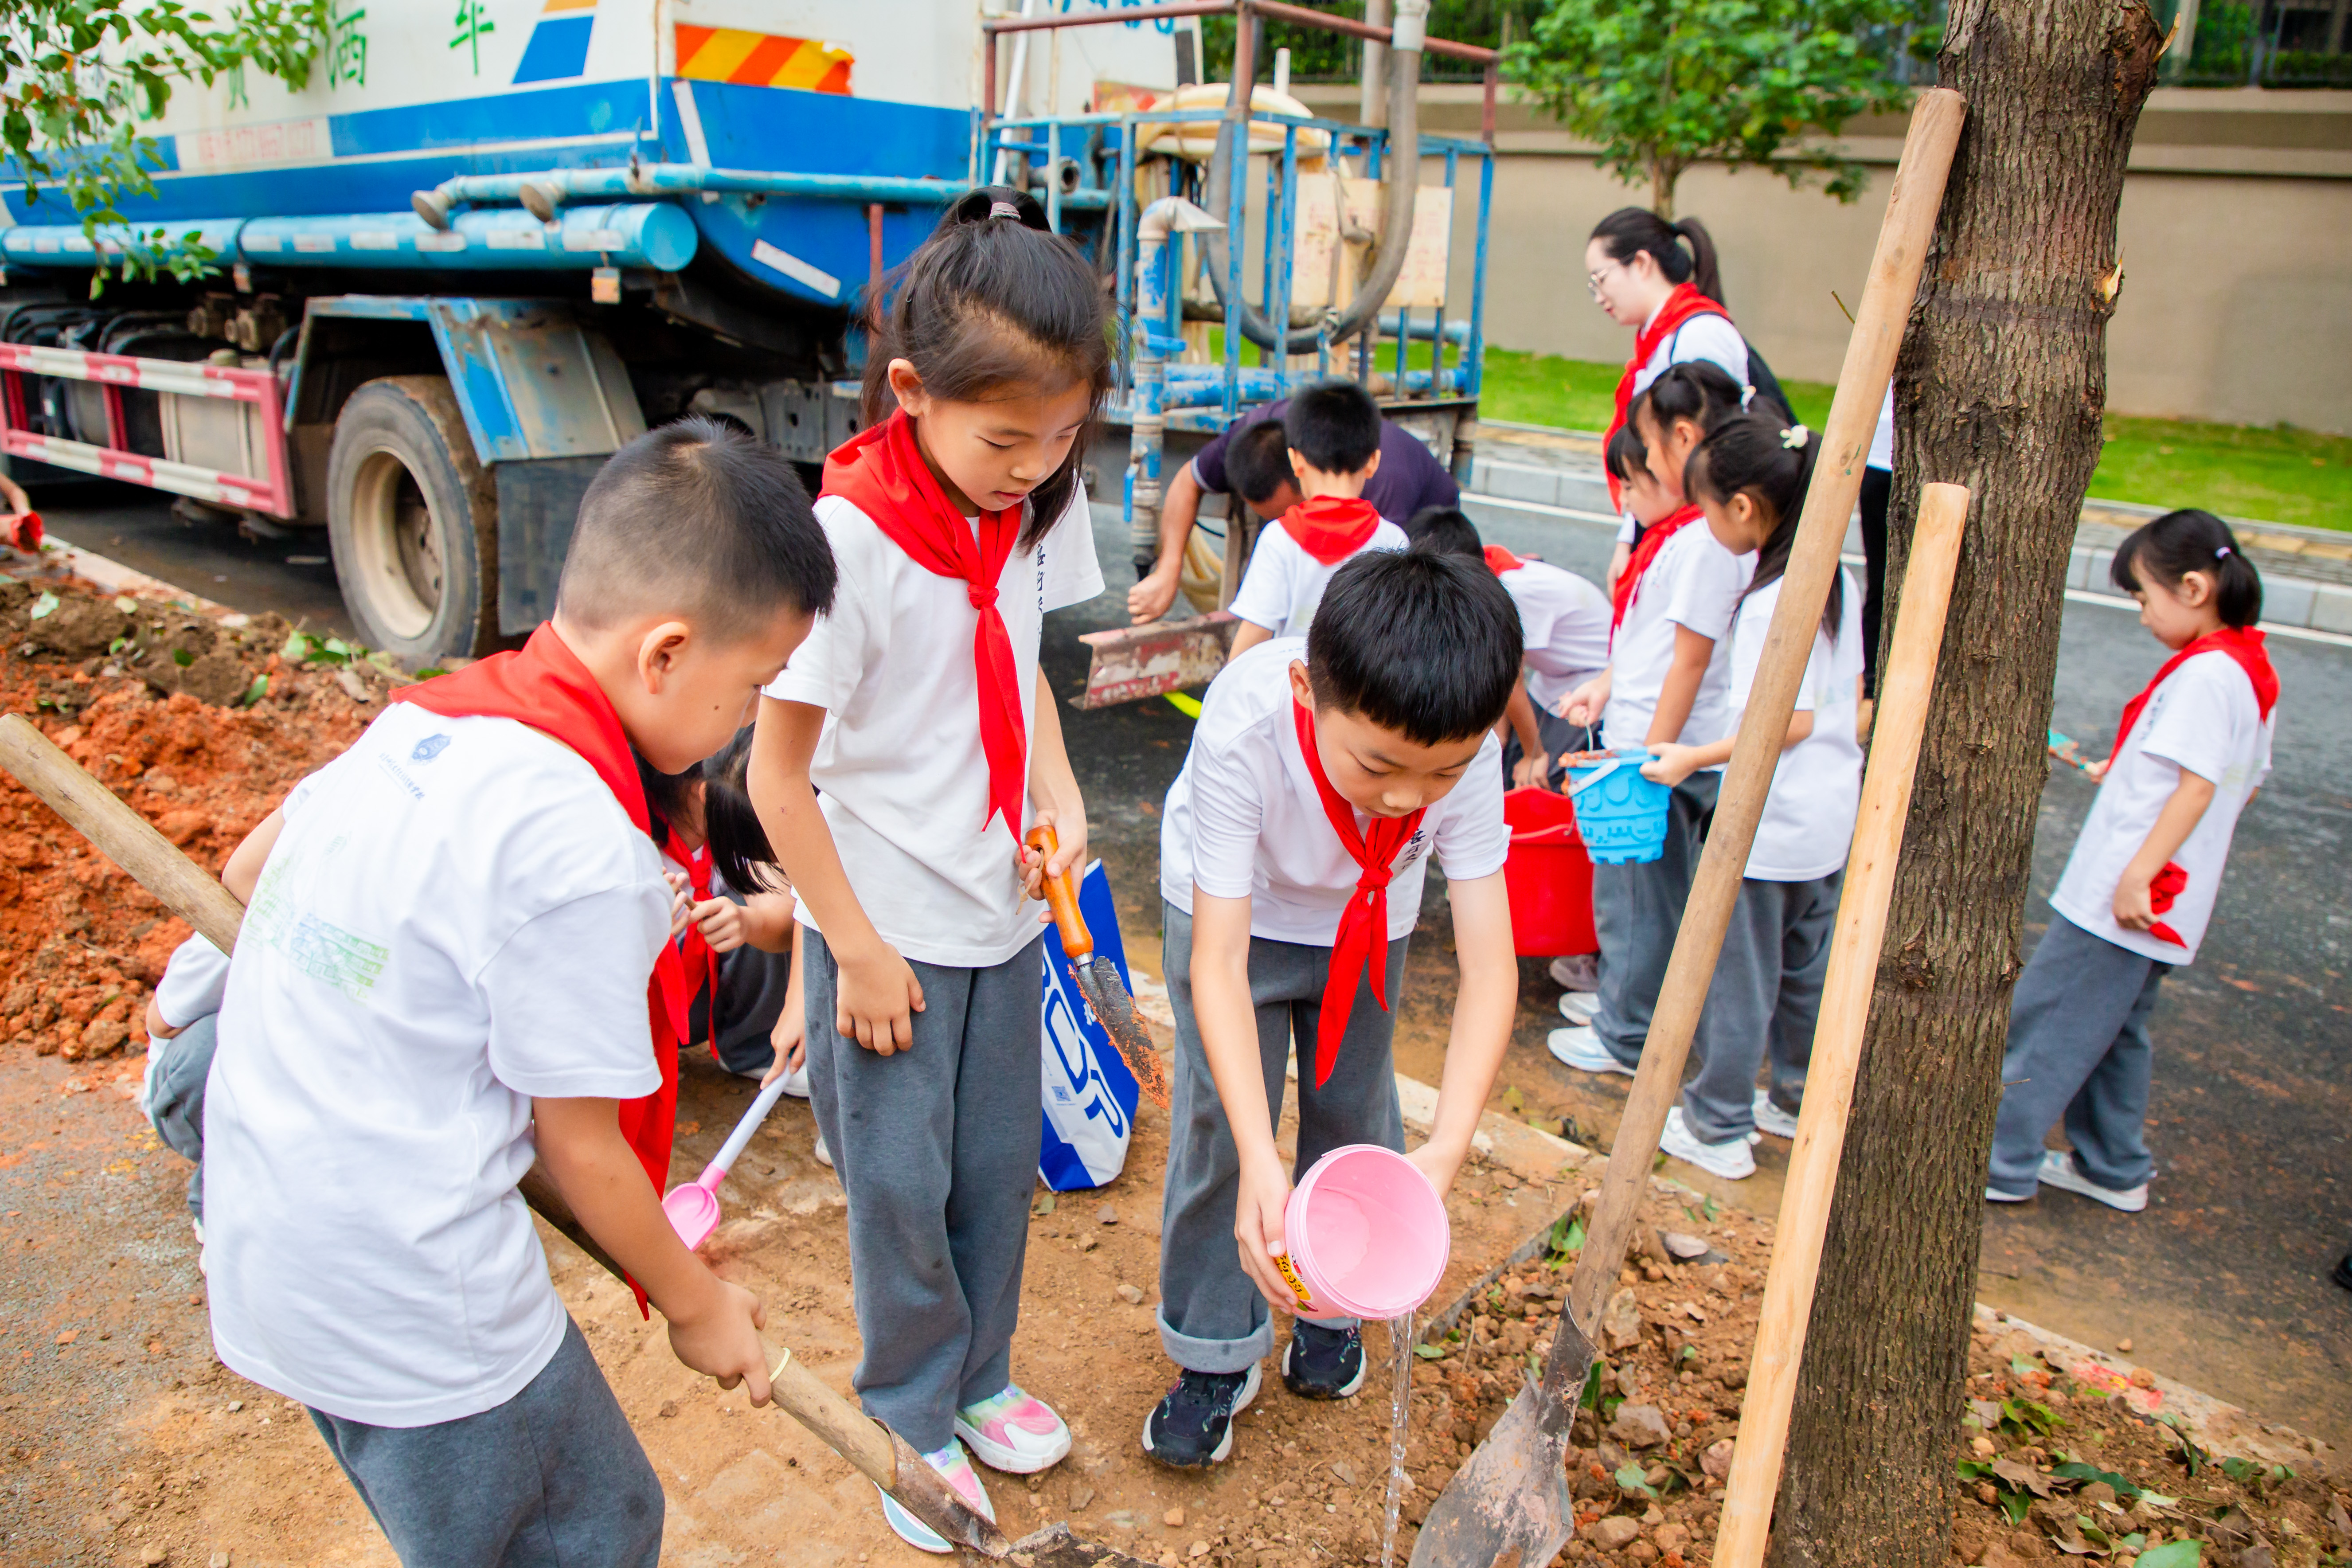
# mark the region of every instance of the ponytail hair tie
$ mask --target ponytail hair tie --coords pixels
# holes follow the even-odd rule
[[[1780,439],[1784,448],[1790,450],[1801,450],[1806,445],[1811,434],[1803,424],[1796,424],[1780,431]]]
[[[1018,220],[1022,216],[1018,207],[1013,202],[1002,199],[992,201],[988,216],[992,220],[999,218],[1013,218]]]
[[[2228,545],[2219,546],[2215,551],[2215,556],[2217,560],[2229,558],[2233,552]]]
[[[1748,410],[1757,390],[1753,384],[1744,384],[1741,390],[1740,406],[1743,411]]]

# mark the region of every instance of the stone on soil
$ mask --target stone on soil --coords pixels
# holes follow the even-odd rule
[[[1639,1537],[1640,1526],[1634,1519],[1623,1516],[1610,1516],[1595,1521],[1585,1529],[1586,1537],[1593,1545],[1606,1551],[1621,1550]]]
[[[1672,1440],[1672,1432],[1657,1405],[1628,1404],[1620,1407],[1610,1426],[1611,1436],[1631,1448],[1638,1449],[1659,1447]]]

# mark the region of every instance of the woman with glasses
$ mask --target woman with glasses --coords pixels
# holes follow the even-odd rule
[[[1650,210],[1629,206],[1612,213],[1595,226],[1585,251],[1589,290],[1594,301],[1616,321],[1636,331],[1635,345],[1616,390],[1614,412],[1607,437],[1623,427],[1631,402],[1670,365],[1692,360],[1710,360],[1744,388],[1751,384],[1749,348],[1718,300],[1721,289],[1715,247],[1705,226],[1694,217],[1671,224]],[[1627,511],[1604,584],[1612,593],[1638,536],[1637,524]],[[1612,500],[1622,504],[1613,475],[1611,479]]]

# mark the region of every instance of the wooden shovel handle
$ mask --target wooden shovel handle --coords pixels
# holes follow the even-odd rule
[[[1085,960],[1094,952],[1092,938],[1079,910],[1075,877],[1066,870],[1060,877],[1047,876],[1044,879],[1044,895],[1055,921],[1066,956],[1074,962]],[[1053,826],[1041,823],[1029,830],[1025,839],[1028,846],[1049,858],[1058,848],[1058,837]]]
[[[211,874],[203,869],[19,714],[0,715],[0,764],[86,837],[90,844],[226,953],[232,952],[244,911],[240,902]]]
[[[1632,1236],[1666,1116],[1680,1093],[1684,1068],[1832,582],[1875,425],[1934,228],[1966,107],[1958,93],[1937,88],[1922,94],[1914,113],[1825,429],[1809,437],[1822,443],[1716,809],[1570,1293],[1568,1312],[1587,1338],[1595,1332]],[[1573,1336],[1560,1335],[1545,1377],[1544,1394],[1555,1402],[1573,1399],[1579,1391],[1559,1386],[1571,1373],[1565,1351]]]

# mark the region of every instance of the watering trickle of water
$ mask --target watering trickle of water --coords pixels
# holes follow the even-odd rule
[[[1412,1314],[1409,1312],[1387,1321],[1391,1350],[1392,1397],[1388,1479],[1380,1568],[1392,1568],[1406,1478],[1405,1464],[1413,1350]]]

